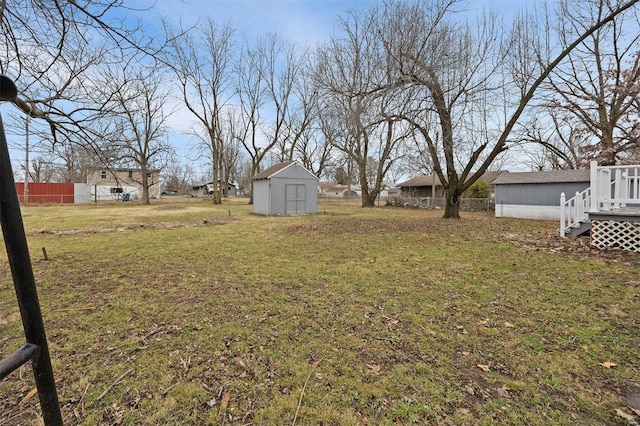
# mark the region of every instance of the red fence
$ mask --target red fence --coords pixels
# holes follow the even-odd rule
[[[74,203],[74,183],[28,183],[28,193],[25,194],[24,187],[24,182],[15,182],[16,189],[20,203],[25,203],[25,195],[27,199],[27,203],[42,204],[61,204]]]

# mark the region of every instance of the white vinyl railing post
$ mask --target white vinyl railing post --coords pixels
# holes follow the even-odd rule
[[[600,186],[598,190],[599,193],[599,197],[602,201],[598,204],[603,210],[607,211],[611,210],[612,204],[611,200],[612,196],[612,184],[613,186],[612,180],[611,169],[605,168],[604,167],[599,170],[599,178]]]
[[[566,199],[565,194],[566,193],[562,192],[560,198],[560,208],[561,206],[560,213],[560,237],[565,237],[565,209]]]
[[[574,199],[575,199],[575,213],[574,222],[576,222],[582,219],[583,213],[583,201],[582,199],[579,191],[576,191]]]
[[[613,182],[613,202],[611,207],[615,209],[623,206],[619,201],[622,197],[623,182],[622,181],[622,170],[616,168],[615,173],[615,178]]]
[[[599,187],[598,184],[598,165],[597,161],[590,161],[590,177],[591,199],[589,209],[590,212],[597,212],[598,210]]]

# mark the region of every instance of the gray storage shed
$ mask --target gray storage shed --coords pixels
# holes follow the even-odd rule
[[[274,165],[253,177],[253,212],[258,214],[271,215],[285,215],[317,213],[318,187],[318,178],[311,172],[293,160]]]
[[[500,175],[492,182],[495,186],[495,217],[510,217],[532,219],[543,219],[560,220],[560,196],[563,191],[568,199],[574,196],[576,192],[580,192],[590,187],[590,171],[586,169],[580,170],[563,170],[532,172],[506,173]]]

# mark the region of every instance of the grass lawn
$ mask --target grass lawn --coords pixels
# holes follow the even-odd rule
[[[474,425],[622,425],[640,421],[635,400],[640,394],[640,255],[589,250],[588,241],[556,238],[556,222],[497,219],[486,213],[464,213],[462,220],[443,220],[439,211],[320,205],[318,215],[287,217],[254,216],[248,204],[177,203],[26,207],[23,211],[65,425],[157,424],[321,425]],[[0,424],[40,424],[39,407],[28,365],[0,382]],[[5,254],[0,261],[0,357],[16,349],[25,341]]]

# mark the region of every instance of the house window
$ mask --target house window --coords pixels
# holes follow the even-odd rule
[[[101,179],[106,179],[107,176],[107,172],[103,170],[102,172],[101,170]]]
[[[130,171],[128,171],[128,178],[131,179],[132,179],[133,175],[133,173],[130,169]]]
[[[123,188],[121,187],[111,187],[110,190],[111,194],[118,194],[123,193]]]
[[[151,173],[147,173],[147,177],[150,178],[151,178]]]

